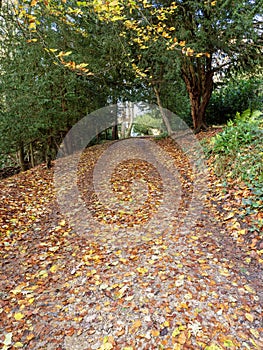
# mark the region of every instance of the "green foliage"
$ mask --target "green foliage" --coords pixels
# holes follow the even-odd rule
[[[146,114],[136,117],[136,119],[134,123],[133,131],[136,133],[144,135],[152,135],[153,133],[153,129],[158,129],[161,133],[164,128],[164,126],[162,121],[159,117],[158,119],[153,116],[150,114],[146,113]]]
[[[261,111],[256,111],[246,110],[241,115],[237,111],[235,119],[228,122],[222,133],[218,134],[212,139],[211,143],[213,147],[213,153],[228,156],[234,156],[238,155],[242,147],[254,145],[257,145],[262,135],[262,130],[261,123],[262,125]]]
[[[261,110],[263,107],[263,103],[262,78],[258,77],[252,78],[237,77],[236,79],[226,80],[216,89],[214,91],[210,100],[207,110],[206,115],[207,121],[211,124],[225,124],[228,120],[232,119],[236,112],[237,111],[243,111],[249,108],[253,110],[257,109]]]
[[[263,121],[263,117],[261,111],[255,111],[247,110],[241,114],[237,113],[234,121],[229,121],[222,133],[218,134],[211,140],[207,150],[214,158],[214,166],[216,175],[225,178],[226,180],[230,178],[245,182],[251,191],[251,197],[247,199],[243,200],[247,213],[255,211],[259,211],[263,209]]]

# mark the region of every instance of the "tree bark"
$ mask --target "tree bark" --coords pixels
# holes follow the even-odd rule
[[[202,58],[185,57],[181,69],[183,78],[189,95],[191,107],[191,114],[195,133],[197,133],[203,129],[207,129],[205,118],[205,114],[207,106],[211,97],[212,92],[213,88],[213,80],[212,61],[210,57]]]
[[[52,152],[52,136],[49,136],[47,141],[46,150],[46,165],[47,169],[50,169],[51,168]]]
[[[25,171],[26,169],[25,154],[24,150],[24,146],[22,142],[21,142],[19,146],[18,153],[17,152],[18,157],[19,165],[21,169],[21,171]]]
[[[118,140],[119,139],[118,134],[118,125],[114,125],[112,128],[112,139],[114,140]]]
[[[34,167],[35,166],[34,153],[33,142],[30,142],[30,157],[31,167]]]
[[[171,136],[172,134],[172,130],[169,119],[168,119],[162,106],[161,99],[160,100],[160,95],[159,91],[156,86],[153,86],[154,91],[156,96],[158,106],[160,110],[161,115],[167,130],[168,136]]]
[[[128,102],[128,129],[126,135],[126,136],[128,139],[131,135],[132,128],[134,120],[134,107],[132,103],[130,102]]]

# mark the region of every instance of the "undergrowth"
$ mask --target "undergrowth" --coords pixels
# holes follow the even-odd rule
[[[259,111],[253,111],[247,110],[241,114],[237,113],[234,121],[229,121],[223,131],[212,138],[204,144],[205,152],[211,157],[215,174],[226,184],[231,180],[236,180],[236,182],[244,182],[251,191],[251,197],[242,200],[246,210],[247,214],[263,211],[263,114]],[[259,220],[256,224],[257,230],[263,231],[263,222]]]

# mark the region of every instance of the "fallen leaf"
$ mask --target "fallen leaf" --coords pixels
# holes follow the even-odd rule
[[[135,320],[130,329],[130,333],[136,332],[138,329],[139,328],[140,328],[142,324],[140,320],[138,319],[139,320]]]
[[[23,314],[19,312],[14,314],[14,318],[18,321],[24,318],[24,314]]]
[[[252,328],[251,330],[250,328],[250,333],[256,338],[258,339],[260,336],[258,330]]]
[[[11,345],[12,341],[12,334],[13,336],[12,332],[7,333],[5,334],[5,338],[3,343],[6,347],[7,346]]]
[[[252,314],[246,313],[245,315],[246,319],[250,321],[251,322],[255,321],[254,320],[254,316]]]

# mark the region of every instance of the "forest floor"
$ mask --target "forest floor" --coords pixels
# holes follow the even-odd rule
[[[248,190],[244,184],[233,184],[232,190],[226,190],[214,173],[211,164],[207,163],[207,176],[204,187],[200,190],[199,185],[202,175],[196,179],[186,154],[181,151],[171,139],[155,141],[138,139],[129,141],[122,157],[117,146],[112,164],[100,158],[106,150],[122,142],[111,142],[89,148],[82,154],[78,169],[78,190],[89,216],[85,218],[82,210],[75,207],[74,198],[68,205],[68,212],[72,212],[73,224],[62,214],[64,206],[57,202],[54,181],[54,169],[47,170],[43,165],[3,180],[0,184],[1,196],[0,242],[1,246],[0,313],[0,349],[64,350],[113,349],[133,350],[148,349],[263,349],[263,333],[262,242],[257,232],[249,229],[247,219],[240,216],[242,199],[248,195]],[[111,194],[104,186],[102,174],[109,177]],[[142,157],[133,157],[136,147],[142,149]],[[61,189],[66,193],[70,184],[66,180]],[[96,192],[96,186],[101,185],[101,194]],[[123,204],[119,208],[116,202],[115,197]],[[199,138],[206,137],[210,134],[200,133]],[[173,168],[175,169],[173,177],[168,174]],[[94,178],[93,170],[97,167],[97,174]],[[159,160],[157,164],[154,160],[155,155]]]

